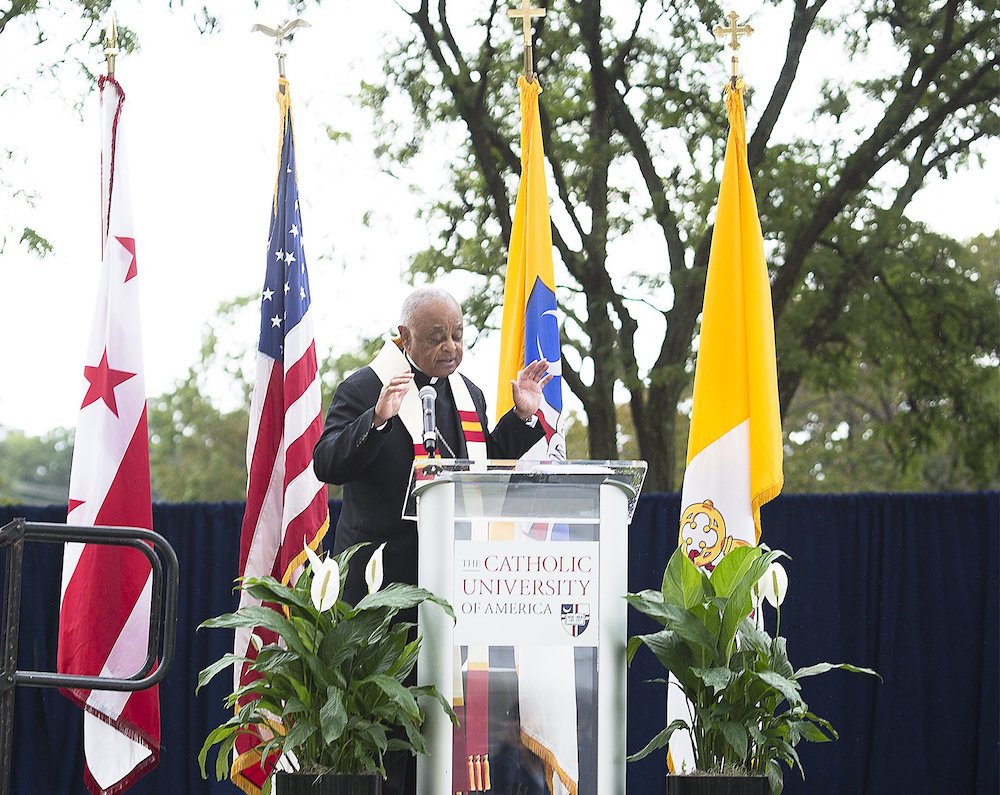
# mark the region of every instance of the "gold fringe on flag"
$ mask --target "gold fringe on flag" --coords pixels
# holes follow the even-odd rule
[[[520,737],[522,744],[526,747],[542,761],[545,769],[547,785],[550,792],[552,792],[554,775],[558,775],[558,777],[570,795],[578,795],[578,785],[559,765],[555,756],[550,750],[522,731]]]

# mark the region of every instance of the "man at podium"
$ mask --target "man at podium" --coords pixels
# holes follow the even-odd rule
[[[313,456],[315,474],[323,481],[344,486],[342,511],[335,532],[334,555],[358,542],[374,542],[354,556],[344,596],[354,602],[368,592],[363,577],[364,565],[376,547],[384,541],[385,580],[416,584],[417,538],[415,522],[401,519],[413,458],[425,456],[425,430],[419,390],[428,385],[435,390],[433,440],[437,456],[458,459],[517,459],[545,434],[536,417],[544,386],[552,378],[545,360],[536,361],[523,369],[512,384],[514,406],[489,432],[485,398],[479,387],[458,372],[463,356],[463,314],[457,301],[442,289],[422,286],[409,295],[403,303],[397,338],[390,339],[370,364],[352,374],[338,386]]]
[[[338,386],[313,456],[315,474],[323,481],[344,486],[342,510],[334,536],[333,555],[359,542],[373,542],[355,556],[350,567],[344,597],[354,604],[368,592],[364,577],[365,562],[382,542],[385,582],[417,583],[417,523],[401,518],[413,459],[425,456],[430,445],[442,459],[517,459],[545,434],[537,417],[543,388],[551,379],[545,359],[528,364],[511,384],[514,407],[489,431],[484,393],[458,370],[463,358],[463,314],[457,301],[447,291],[427,286],[412,292],[402,305],[397,338],[390,339],[370,364],[352,374]],[[392,760],[386,793],[414,792],[412,760]],[[424,387],[433,388],[433,421],[427,423],[419,394]],[[410,768],[405,776],[396,772],[403,762]],[[402,618],[415,621],[415,614]]]

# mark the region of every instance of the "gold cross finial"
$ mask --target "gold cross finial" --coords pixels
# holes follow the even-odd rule
[[[523,0],[523,5],[519,8],[508,10],[508,17],[522,19],[525,51],[525,76],[528,81],[533,80],[532,39],[532,18],[541,17],[546,13],[544,8],[532,8],[529,0]]]
[[[287,21],[281,24],[277,28],[273,28],[260,24],[254,24],[251,28],[251,32],[261,32],[275,39],[276,47],[276,56],[278,60],[279,77],[285,78],[284,65],[285,52],[282,48],[286,38],[289,38],[292,31],[299,27],[311,27],[310,23],[300,18],[291,21]]]
[[[732,11],[726,16],[730,23],[729,27],[716,26],[713,30],[714,35],[719,38],[728,36],[732,37],[728,44],[733,51],[732,60],[732,73],[731,77],[732,85],[735,87],[738,76],[738,58],[734,52],[740,48],[739,37],[752,34],[754,31],[750,25],[738,25],[739,15],[734,11]]]
[[[106,57],[107,65],[107,73],[109,77],[114,77],[115,65],[115,61],[117,54],[119,54],[117,29],[113,9],[109,15],[109,24],[106,32],[104,53]]]

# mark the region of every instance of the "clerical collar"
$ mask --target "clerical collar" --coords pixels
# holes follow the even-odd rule
[[[432,385],[436,385],[440,379],[435,376],[429,376],[420,369],[404,350],[404,356],[414,373],[414,380],[418,387],[420,387],[428,384]]]

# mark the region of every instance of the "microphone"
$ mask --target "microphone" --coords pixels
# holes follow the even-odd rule
[[[436,420],[435,403],[437,395],[436,391],[431,385],[426,385],[419,390],[419,396],[422,406],[423,428],[423,445],[428,456],[432,456],[436,448]]]

